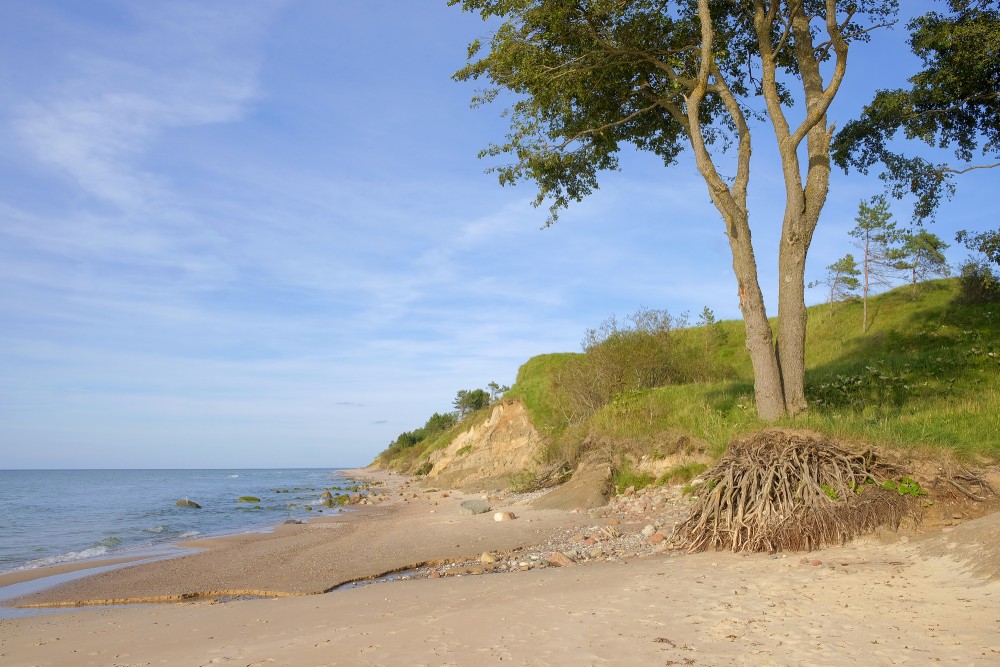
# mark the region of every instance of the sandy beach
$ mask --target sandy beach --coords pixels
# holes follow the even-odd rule
[[[458,514],[459,503],[475,496],[423,489],[400,475],[362,471],[380,483],[389,503],[333,519],[280,527],[272,533],[213,540],[200,552],[172,559],[126,566],[51,588],[12,602],[19,605],[87,604],[148,600],[160,603],[86,607],[0,621],[0,663],[7,665],[581,665],[795,665],[1000,664],[1000,514],[908,534],[892,535],[813,553],[744,556],[727,553],[686,554],[659,548],[614,552],[614,556],[555,567],[535,567],[527,553],[545,554],[553,535],[585,534],[612,524],[625,540],[642,529],[647,517],[615,519],[614,511],[580,512],[532,509],[515,497],[490,499],[491,513],[470,516]],[[440,564],[413,579],[383,582],[323,593],[343,583],[423,564]],[[525,559],[526,571],[431,578],[427,574],[490,571],[491,566],[469,567],[486,551],[499,561]],[[514,512],[515,520],[494,522],[492,510]],[[449,570],[441,563],[465,561]]]

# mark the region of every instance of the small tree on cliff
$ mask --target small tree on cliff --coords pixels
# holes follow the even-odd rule
[[[463,419],[471,413],[488,406],[490,403],[490,394],[484,390],[479,388],[471,390],[459,390],[453,402],[459,421]]]
[[[490,20],[500,20],[485,56],[479,40],[470,44],[468,65],[455,74],[459,80],[486,78],[492,86],[474,99],[474,105],[493,101],[504,89],[518,96],[509,111],[511,130],[505,143],[489,146],[481,155],[513,157],[512,163],[497,168],[502,184],[531,179],[539,186],[535,205],[551,200],[551,223],[559,210],[596,189],[598,172],[618,167],[617,154],[622,144],[653,152],[671,166],[683,150],[689,148],[725,225],[754,374],[758,416],[769,421],[806,409],[804,382],[806,314],[804,300],[806,256],[828,192],[832,127],[826,116],[845,76],[849,47],[894,16],[896,0],[743,0],[449,0]],[[778,319],[776,344],[767,318],[751,237],[748,196],[752,134],[757,132],[761,97],[779,153],[786,198],[778,266]],[[795,121],[785,112],[795,101],[802,105]]]

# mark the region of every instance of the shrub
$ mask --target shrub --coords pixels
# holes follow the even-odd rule
[[[961,303],[970,304],[976,304],[991,303],[1000,301],[1000,280],[986,263],[970,259],[961,267],[959,279],[959,292],[958,299]]]

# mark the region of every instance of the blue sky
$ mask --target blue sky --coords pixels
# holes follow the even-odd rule
[[[474,86],[452,82],[470,40],[488,35],[484,23],[438,0],[309,2],[297,0],[163,2],[7,0],[0,30],[0,404],[0,467],[225,467],[344,466],[366,464],[400,432],[420,426],[431,412],[448,410],[457,389],[512,383],[519,365],[540,352],[577,351],[585,329],[643,306],[697,314],[707,304],[721,319],[740,316],[722,224],[688,158],[669,171],[651,156],[626,155],[623,171],[604,177],[600,191],[543,231],[545,211],[531,208],[531,187],[500,188],[475,153],[506,130],[498,108],[469,109]],[[874,45],[853,50],[847,85],[830,118],[842,125],[877,88],[898,84],[914,65],[899,29]],[[756,134],[751,210],[763,288],[774,303],[777,236],[783,195],[764,127]],[[875,179],[836,174],[810,257],[810,278],[850,249],[848,235],[860,200],[881,191]],[[995,173],[969,175],[933,230],[948,241],[957,229],[990,229]]]

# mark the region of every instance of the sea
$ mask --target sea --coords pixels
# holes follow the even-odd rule
[[[0,574],[78,561],[150,554],[189,539],[244,533],[267,531],[289,519],[305,521],[340,511],[321,507],[323,491],[353,485],[335,469],[214,469],[206,470],[0,470]],[[176,504],[185,499],[199,504],[201,509]],[[238,502],[244,495],[259,498],[259,502]]]

